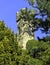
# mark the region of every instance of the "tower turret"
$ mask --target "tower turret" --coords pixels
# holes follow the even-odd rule
[[[32,29],[30,22],[28,19],[30,14],[31,15],[31,13],[29,13],[29,11],[27,10],[27,8],[23,8],[23,9],[21,9],[20,11],[16,13],[16,22],[17,22],[18,32],[17,32],[17,40],[19,43],[23,47],[23,49],[26,49],[26,44],[28,40],[34,39],[34,37],[33,37],[33,32],[31,32],[32,31]],[[29,13],[29,14],[28,13]]]

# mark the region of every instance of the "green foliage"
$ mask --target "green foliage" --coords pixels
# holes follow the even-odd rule
[[[33,15],[34,17],[32,18],[34,18],[33,22],[34,20],[33,24],[35,27],[36,29],[37,27],[36,31],[38,28],[39,27],[43,28],[45,33],[48,33],[48,29],[50,28],[50,0],[36,0],[37,5],[35,7],[34,4],[35,0],[27,0],[30,6],[31,5],[33,8],[37,8],[42,17],[42,18],[47,15],[47,17],[45,21],[45,22],[41,19],[36,19],[35,20],[35,16],[39,14],[35,14]],[[43,32],[42,29],[41,31]],[[35,22],[35,23],[34,24],[34,22]]]
[[[1,21],[0,24],[0,29],[1,27],[0,34],[0,65],[16,65],[16,60],[18,56],[18,54],[21,55],[21,49],[18,45],[17,38],[15,34],[9,29],[6,27],[5,28],[4,22]],[[3,26],[2,27],[2,25],[3,25]]]
[[[0,65],[41,65],[39,64],[44,65],[42,64],[46,65],[44,64],[46,63],[49,64],[50,62],[49,63],[50,57],[50,53],[49,52],[50,48],[49,47],[49,43],[45,44],[46,43],[36,41],[34,40],[28,41],[27,45],[27,49],[25,50],[21,49],[21,48],[18,44],[16,35],[9,29],[7,27],[6,28],[4,24],[4,31],[2,28],[1,31],[3,33],[0,33],[1,37],[0,35]],[[43,51],[44,49],[45,51],[46,52]],[[0,23],[2,23],[1,21]],[[33,56],[35,55],[35,57]],[[1,26],[0,25],[0,27],[1,27]],[[3,36],[3,37],[2,38],[2,36]],[[47,49],[47,50],[46,51],[46,49]],[[35,53],[36,53],[37,54],[35,54]],[[44,63],[44,62],[45,62],[45,63]]]
[[[44,64],[41,65],[45,64],[43,65],[49,65],[50,64],[49,59],[50,61],[50,50],[49,52],[50,48],[50,42],[46,42],[40,41],[41,42],[34,40],[29,40],[27,43],[26,47],[30,56],[35,59],[42,60],[40,61]],[[38,63],[37,62],[37,64],[38,64]]]
[[[45,39],[46,41],[50,42],[50,36],[46,36]]]
[[[34,1],[35,0],[25,0],[28,1],[29,5],[32,5],[33,7]]]
[[[17,41],[17,37],[11,30],[6,27],[5,26],[4,21],[0,21],[0,65],[50,65],[50,37],[48,37],[44,38],[48,41],[46,42],[42,41],[30,40],[28,41],[26,46],[26,50],[21,49],[21,46],[19,46]],[[34,17],[36,16],[34,12],[34,10],[30,9],[29,11],[27,8],[23,9],[20,10],[19,19],[18,17],[17,22],[20,21],[22,22],[19,22],[19,26],[20,28],[24,26],[25,24],[29,26],[28,27],[26,26],[28,28],[24,29],[26,28],[23,29],[28,32],[28,31],[26,30],[30,28],[29,32],[33,32],[32,28],[35,27],[33,28],[37,28],[38,25],[36,24],[38,24],[45,29],[45,32],[47,29],[47,32],[49,27],[50,29],[50,14],[49,16],[50,12],[50,0],[36,0],[38,5],[36,8],[38,8],[40,13],[43,14],[44,12],[47,16],[47,18],[46,22],[42,22],[44,21],[38,19],[37,21]],[[34,6],[33,7],[34,4],[34,0],[28,0],[28,2],[33,8]],[[24,20],[23,22],[21,21]]]
[[[0,31],[3,30],[4,30],[5,26],[4,21],[0,21]]]

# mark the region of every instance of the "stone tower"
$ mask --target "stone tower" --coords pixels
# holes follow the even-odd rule
[[[27,19],[27,15],[28,11],[27,8],[24,8],[22,9],[18,12],[16,14],[16,20],[18,29],[17,34],[17,39],[18,43],[22,46],[23,49],[26,49],[26,44],[28,40],[34,39],[33,34],[31,31],[32,29],[30,25],[31,25]],[[30,14],[30,13],[29,12],[29,14]]]

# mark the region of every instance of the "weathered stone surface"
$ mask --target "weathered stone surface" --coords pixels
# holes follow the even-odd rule
[[[31,24],[30,24],[30,21],[28,21],[28,18],[30,18],[28,17],[29,15],[33,14],[33,10],[32,13],[30,13],[28,14],[28,11],[27,8],[21,9],[20,11],[16,13],[17,27],[18,27],[18,32],[17,32],[17,39],[19,43],[23,47],[23,49],[26,49],[26,44],[28,40],[30,40],[33,39],[34,37],[33,37],[33,33],[31,32],[32,31],[32,28],[31,27],[29,27]],[[27,14],[28,14],[28,15]],[[27,17],[28,17],[28,18]]]

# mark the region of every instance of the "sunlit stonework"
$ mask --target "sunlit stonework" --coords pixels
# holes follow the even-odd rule
[[[33,33],[31,32],[32,28],[28,26],[31,25],[27,19],[26,16],[27,18],[26,11],[27,13],[27,8],[24,8],[22,9],[18,12],[16,14],[16,18],[18,30],[17,35],[17,39],[19,43],[23,48],[24,49],[26,49],[26,45],[27,41],[33,39],[34,37],[33,38]],[[22,13],[22,11],[23,11],[23,12]],[[30,14],[31,14],[31,13],[30,12]]]

